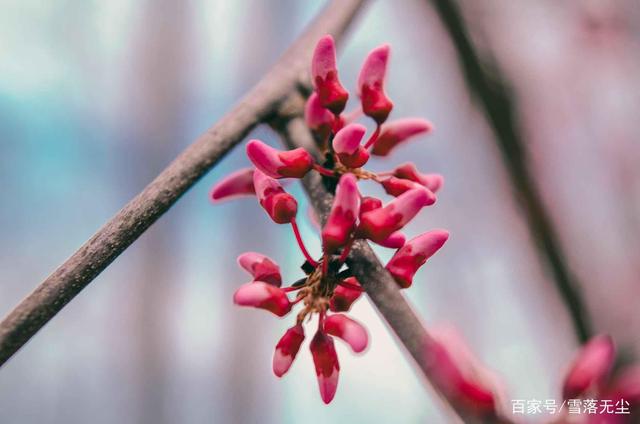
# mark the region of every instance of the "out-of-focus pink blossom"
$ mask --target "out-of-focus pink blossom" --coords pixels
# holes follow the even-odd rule
[[[436,382],[448,397],[477,416],[492,417],[497,416],[498,397],[501,391],[501,384],[493,374],[481,364],[455,329],[448,326],[431,328],[432,341],[426,345],[427,360],[431,364]]]
[[[259,140],[254,139],[249,141],[246,147],[246,152],[248,157],[255,166],[265,174],[272,178],[282,178],[286,177],[301,178],[313,168],[313,157],[303,148],[299,148],[287,151],[280,151],[266,144]]]
[[[434,254],[442,247],[449,237],[449,233],[445,230],[437,229],[422,234],[410,240],[396,252],[386,266],[386,269],[390,272],[400,287],[405,288],[412,286],[413,278],[418,269]]]
[[[324,251],[329,254],[341,247],[346,245],[350,238],[355,228],[356,221],[359,215],[360,201],[360,196],[357,185],[357,180],[353,174],[348,173],[343,175],[340,179],[337,187],[333,205],[322,232],[322,238]]]
[[[368,341],[368,335],[366,329],[359,323],[343,314],[334,314],[327,317],[324,322],[324,331],[330,335],[337,337],[345,341],[355,353],[360,353],[367,347]]]
[[[602,384],[609,375],[615,359],[616,349],[613,341],[611,337],[607,335],[599,335],[592,338],[582,347],[573,361],[565,378],[563,389],[563,395],[564,399],[569,399],[576,398],[590,390],[599,389]]]
[[[271,218],[275,222],[280,224],[289,223],[294,219],[297,213],[297,202],[294,197],[284,191],[278,181],[266,175],[259,170],[255,170],[254,175],[254,185],[257,197],[261,205]]]
[[[249,283],[245,284],[236,290],[233,297],[234,303],[241,306],[249,306],[267,310],[281,317],[290,312],[292,305],[287,296],[285,291],[268,283],[259,281]]]
[[[318,94],[321,105],[337,115],[343,111],[348,99],[348,93],[341,84],[338,78],[338,73],[336,65],[336,52],[334,40],[330,35],[326,35],[319,40],[314,51],[311,67],[312,82],[315,90]]]
[[[376,48],[369,53],[361,69],[358,79],[358,92],[361,99],[363,113],[372,118],[379,124],[386,120],[393,107],[393,104],[384,91],[384,84],[390,47],[386,44]]]
[[[335,349],[334,342],[332,338],[321,331],[317,331],[310,344],[310,348],[314,363],[320,391],[321,397],[325,404],[330,403],[334,397],[337,389],[340,368],[337,355]]]
[[[253,168],[244,168],[230,174],[214,185],[210,192],[210,199],[215,203],[232,199],[238,197],[256,194],[255,193],[253,182]]]
[[[262,281],[277,287],[281,286],[282,282],[279,265],[270,258],[262,254],[254,252],[245,252],[238,257],[237,260],[238,264],[244,269],[251,274],[255,281]]]
[[[636,365],[622,370],[613,380],[610,384],[607,390],[607,395],[602,397],[608,399],[623,399],[627,401],[632,405],[640,405],[640,365]]]
[[[366,131],[366,127],[359,124],[349,124],[336,133],[332,143],[334,151],[338,154],[340,162],[346,166],[352,168],[358,168],[364,165],[369,160],[369,152],[361,145],[361,141]]]
[[[300,323],[287,330],[276,346],[273,359],[273,371],[276,376],[281,377],[288,371],[296,356],[305,337],[303,326]]]
[[[354,277],[349,277],[343,280],[345,284],[336,286],[331,297],[329,307],[332,312],[346,312],[350,309],[352,304],[361,296],[362,290],[358,280]]]
[[[405,118],[392,121],[383,125],[380,134],[376,140],[371,151],[372,155],[382,156],[386,156],[399,144],[407,141],[416,135],[428,133],[432,130],[432,124],[425,120],[420,118]]]
[[[430,205],[435,202],[435,196],[431,192],[424,188],[420,187],[408,191],[399,196],[385,206],[362,214],[358,230],[359,234],[372,240],[377,243],[381,242],[388,238],[391,234],[405,226],[424,206]]]

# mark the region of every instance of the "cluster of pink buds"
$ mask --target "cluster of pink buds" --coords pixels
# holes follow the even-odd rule
[[[364,289],[345,264],[354,240],[363,239],[397,250],[386,267],[401,289],[411,286],[416,272],[447,241],[448,233],[443,230],[432,230],[407,241],[401,230],[422,208],[436,203],[435,194],[443,185],[443,178],[436,174],[423,174],[410,162],[387,172],[376,173],[363,169],[371,155],[385,156],[412,137],[430,132],[432,126],[425,120],[415,118],[386,122],[394,106],[383,90],[390,46],[384,45],[376,48],[367,56],[359,76],[357,90],[361,103],[354,111],[343,113],[350,95],[339,81],[334,40],[326,35],[318,43],[312,59],[311,71],[314,90],[305,105],[305,119],[316,140],[323,159],[317,161],[310,152],[302,148],[286,151],[278,150],[258,140],[250,140],[245,150],[254,167],[235,172],[216,184],[211,191],[211,199],[216,202],[243,195],[255,196],[274,223],[290,225],[305,261],[302,266],[305,276],[284,288],[278,264],[266,256],[251,252],[240,255],[238,262],[252,277],[252,281],[240,287],[234,294],[235,304],[265,309],[280,317],[289,314],[295,305],[301,305],[294,324],[277,343],[273,360],[273,371],[279,378],[289,370],[305,338],[304,324],[317,314],[319,326],[309,344],[323,401],[329,404],[336,392],[340,367],[334,344],[334,337],[345,341],[354,353],[362,352],[368,345],[367,330],[346,314]],[[325,224],[321,229],[322,255],[317,258],[311,256],[303,241],[297,224],[298,204],[295,198],[285,190],[279,180],[287,178],[302,178],[310,172],[319,172],[328,190],[334,193],[334,201]],[[394,199],[385,204],[378,198],[361,195],[358,186],[360,180],[374,181]],[[366,138],[367,128],[355,121],[364,115],[374,120],[375,130]]]
[[[614,424],[637,423],[640,418],[640,411],[636,410],[640,402],[640,366],[628,364],[620,364],[616,367],[616,347],[611,337],[604,335],[599,335],[590,339],[578,352],[571,364],[563,382],[562,394],[565,401],[570,402],[585,400],[585,404],[590,400],[596,410],[588,414],[583,414],[580,423],[595,424]]]

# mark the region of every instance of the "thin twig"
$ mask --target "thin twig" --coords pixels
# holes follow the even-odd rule
[[[455,0],[430,0],[438,14],[454,45],[467,85],[482,109],[495,135],[495,140],[508,171],[511,183],[525,214],[530,232],[537,245],[539,255],[548,264],[558,291],[570,314],[577,337],[583,344],[592,334],[591,323],[579,290],[579,283],[568,266],[553,223],[544,205],[529,166],[526,147],[523,142],[516,118],[517,114],[516,106],[506,78],[500,71],[495,61],[488,57],[481,59],[472,43]]]
[[[446,392],[434,377],[435,373],[434,362],[430,354],[433,340],[400,291],[392,276],[385,269],[367,242],[358,240],[353,243],[347,262],[349,269],[358,280],[371,300],[390,328],[415,361],[423,375],[435,390],[445,406],[455,418],[465,423],[484,422],[493,422],[508,423],[508,419],[501,417],[485,417],[481,419],[471,414]],[[302,98],[298,96],[292,96],[288,103],[284,104],[280,115],[269,123],[279,133],[286,145],[290,148],[303,147],[312,152],[317,152],[312,137],[307,126],[299,115]],[[322,224],[326,222],[334,198],[326,189],[319,174],[311,171],[301,182]]]
[[[43,282],[0,322],[0,366],[4,363],[117,257],[126,249],[234,146],[242,140],[254,126],[273,113],[287,95],[298,89],[300,78],[308,66],[313,48],[320,37],[328,33],[339,39],[363,4],[365,0],[335,0],[329,4],[319,16],[278,61],[270,71],[240,102],[236,107],[200,137],[171,163],[168,167]]]

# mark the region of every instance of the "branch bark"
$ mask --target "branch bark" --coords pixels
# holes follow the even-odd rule
[[[353,245],[347,260],[347,264],[364,289],[371,300],[392,331],[414,360],[421,372],[452,416],[464,423],[488,422],[505,423],[511,422],[506,417],[484,417],[480,419],[465,409],[442,388],[435,377],[434,361],[430,353],[433,339],[400,291],[392,276],[386,270],[368,243],[359,239]],[[291,97],[282,107],[278,116],[270,121],[271,126],[278,132],[286,146],[290,148],[302,147],[318,155],[312,136],[301,115],[303,100],[300,95]],[[302,184],[322,224],[326,222],[333,200],[333,195],[326,190],[319,173],[311,172],[302,179]]]
[[[577,337],[581,343],[585,343],[593,333],[591,322],[584,304],[577,279],[569,268],[552,221],[544,205],[528,164],[527,153],[516,118],[517,110],[508,82],[501,72],[495,61],[490,58],[480,58],[468,34],[458,6],[454,0],[430,0],[439,16],[455,47],[466,83],[485,115],[495,135],[494,139],[507,169],[513,189],[517,196],[525,215],[531,236],[535,240],[539,255],[548,266],[557,289],[569,312]]]
[[[236,107],[202,135],[181,154],[144,189],[19,304],[0,323],[0,366],[4,363],[117,257],[125,250],[233,147],[237,144],[260,122],[272,115],[286,96],[295,91],[310,61],[311,53],[318,39],[328,33],[339,39],[363,5],[365,0],[333,0],[278,61],[269,72],[239,103]]]

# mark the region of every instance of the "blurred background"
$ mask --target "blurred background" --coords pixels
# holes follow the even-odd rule
[[[213,207],[208,201],[208,189],[222,176],[249,163],[238,147],[73,301],[0,370],[0,422],[5,423],[119,423],[448,422],[441,409],[367,299],[357,303],[352,314],[370,330],[371,344],[365,355],[354,356],[341,343],[338,348],[342,368],[338,393],[330,407],[321,403],[310,356],[305,344],[290,372],[281,381],[271,374],[271,356],[276,342],[290,323],[260,311],[233,307],[232,292],[248,278],[235,264],[236,255],[248,250],[263,252],[278,261],[286,279],[297,280],[302,259],[289,228],[273,224],[252,198]],[[92,1],[0,0],[0,188],[0,316],[5,314],[151,180],[197,136],[224,114],[268,69],[324,4],[319,1],[124,0]],[[396,104],[392,117],[421,116],[435,123],[435,133],[405,146],[388,160],[371,162],[374,169],[387,169],[408,160],[447,179],[437,202],[409,226],[410,235],[438,226],[452,232],[448,244],[418,273],[413,287],[405,293],[427,325],[455,324],[478,356],[502,377],[510,399],[559,399],[561,378],[579,343],[570,314],[556,287],[557,271],[548,265],[538,230],[531,231],[531,209],[522,209],[513,164],[460,65],[458,51],[433,4],[427,1],[372,2],[353,26],[340,55],[341,80],[352,91],[361,62],[369,50],[385,41],[393,45],[387,92]],[[491,58],[491,74],[507,83],[516,139],[525,153],[523,161],[550,225],[563,267],[580,292],[594,332],[609,332],[631,359],[640,352],[640,156],[636,125],[640,111],[640,10],[634,0],[564,2],[550,1],[469,0],[458,3],[470,36],[481,58]],[[302,224],[303,237],[313,252],[319,253],[319,240],[310,224]],[[261,127],[252,135],[274,144],[279,142],[271,131]],[[305,204],[301,188],[293,185],[290,190]]]

